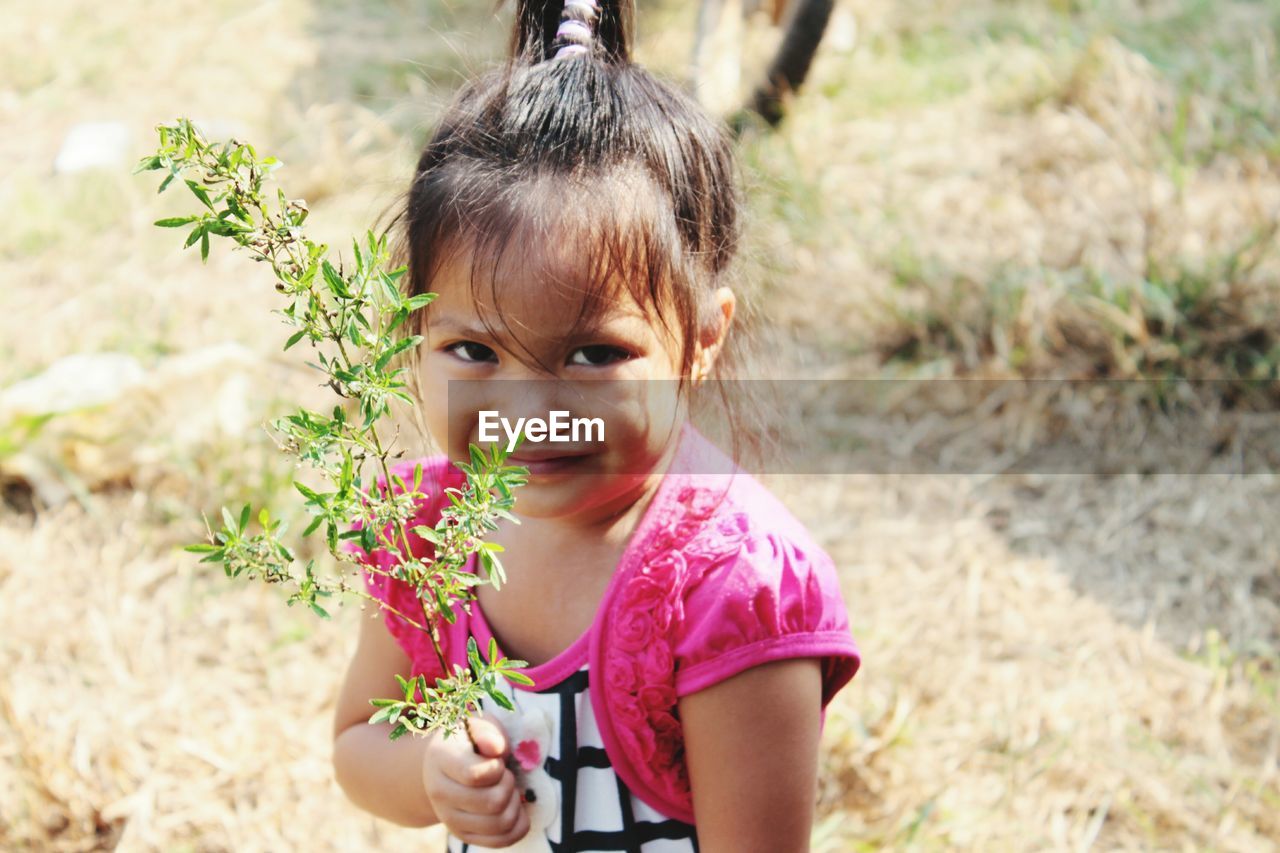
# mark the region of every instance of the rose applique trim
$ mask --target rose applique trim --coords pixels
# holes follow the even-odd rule
[[[674,513],[652,537],[650,548],[620,588],[612,606],[610,642],[605,655],[605,694],[615,731],[627,754],[638,759],[633,769],[649,788],[691,813],[692,804],[685,761],[682,727],[678,717],[673,646],[676,628],[683,619],[685,590],[709,569],[738,551],[747,533],[746,516],[732,511],[711,521],[720,496],[686,485],[676,495]]]

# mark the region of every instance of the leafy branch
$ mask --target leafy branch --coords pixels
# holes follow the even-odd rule
[[[340,540],[356,540],[367,555],[380,548],[395,558],[389,570],[369,563],[365,570],[405,582],[415,591],[420,613],[403,613],[340,576],[336,581],[317,573],[314,559],[297,569],[295,554],[280,540],[287,526],[262,507],[257,516],[259,532],[250,535],[251,508],[246,504],[238,515],[222,508],[223,527],[205,543],[187,545],[185,550],[206,555],[200,561],[222,563],[227,577],[245,576],[294,587],[287,605],[302,602],[321,617],[330,618],[320,600],[346,592],[367,598],[429,636],[443,676],[429,686],[424,675],[400,680],[404,699],[377,699],[370,722],[391,721],[393,739],[411,731],[456,730],[486,696],[507,706],[497,678],[532,684],[519,670],[526,662],[498,658],[496,644],[490,644],[488,664],[480,657],[473,639],[468,645],[468,667],[448,665],[440,643],[441,621],[455,622],[457,606],[473,599],[475,586],[488,583],[498,588],[505,579],[497,543],[483,541],[502,518],[513,520],[514,490],[527,481],[528,469],[504,464],[509,452],[496,444],[487,452],[471,444],[469,462],[455,463],[465,475],[463,487],[444,490],[449,502],[435,526],[415,525],[411,532],[434,545],[433,559],[424,562],[411,552],[408,526],[423,498],[421,464],[414,466],[412,487],[388,467],[389,451],[375,425],[388,413],[391,399],[414,405],[402,377],[410,368],[396,365],[397,357],[416,348],[423,337],[396,333],[414,313],[430,303],[436,294],[404,295],[398,286],[406,267],[393,269],[385,235],[353,240],[350,264],[328,260],[329,246],[309,241],[302,227],[310,213],[304,200],[291,200],[278,188],[273,199],[263,186],[280,164],[273,156],[260,158],[251,144],[234,140],[209,143],[188,118],[157,126],[160,146],[133,171],[165,171],[158,193],[180,180],[199,204],[199,213],[158,220],[157,227],[189,228],[184,247],[199,245],[202,261],[207,260],[212,237],[229,238],[256,261],[269,264],[288,306],[276,311],[294,331],[283,344],[286,351],[305,339],[315,350],[318,362],[306,362],[326,376],[325,383],[342,399],[354,402],[360,417],[350,420],[341,402],[328,415],[303,409],[271,422],[281,448],[321,472],[331,487],[322,491],[294,481],[313,520],[301,535],[309,536],[324,524],[326,548],[341,563],[351,558],[338,550]],[[362,469],[371,462],[381,474],[379,489],[366,490]],[[484,576],[463,570],[471,554],[477,554]]]
[[[428,687],[425,676],[419,675],[412,679],[395,676],[404,694],[403,699],[375,699],[371,702],[380,709],[370,720],[371,724],[386,721],[395,725],[390,738],[395,739],[412,730],[424,731],[423,704],[414,700],[415,689],[421,692],[433,706],[437,725],[446,732],[454,731],[465,722],[466,714],[459,709],[475,708],[481,698],[489,697],[508,710],[515,710],[511,700],[498,689],[498,678],[503,677],[513,682],[532,686],[533,681],[514,667],[515,662],[499,659],[496,641],[491,637],[488,650],[489,664],[480,658],[477,641],[471,636],[467,649],[471,669],[458,668],[458,678],[447,680],[437,679],[435,688]]]

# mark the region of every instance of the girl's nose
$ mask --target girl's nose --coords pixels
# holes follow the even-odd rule
[[[542,375],[527,374],[523,377],[485,380],[485,398],[491,404],[485,408],[498,411],[500,415],[514,423],[518,418],[546,418],[550,411],[566,409],[562,381]]]

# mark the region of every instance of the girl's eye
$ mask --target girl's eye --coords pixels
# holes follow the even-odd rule
[[[496,356],[492,349],[481,344],[469,341],[461,341],[443,348],[448,352],[452,353],[463,361],[478,363],[496,360]]]
[[[576,350],[570,355],[570,364],[590,366],[603,366],[632,358],[631,353],[618,347],[607,345],[590,345]]]

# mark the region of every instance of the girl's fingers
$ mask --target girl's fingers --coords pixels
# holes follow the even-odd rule
[[[494,814],[480,814],[465,810],[457,810],[450,813],[448,823],[454,834],[462,838],[461,832],[476,836],[499,836],[510,832],[516,827],[523,810],[523,804],[518,796],[512,796],[500,811]]]
[[[508,818],[505,814],[499,822],[491,823],[489,831],[468,832],[464,835],[456,831],[453,833],[466,843],[483,847],[499,849],[510,846],[525,837],[530,829],[529,817],[517,797],[513,816],[510,820],[509,828],[495,832],[496,827],[507,825]],[[489,821],[496,821],[493,817]]]
[[[440,757],[439,766],[444,775],[456,783],[469,787],[488,787],[498,783],[506,769],[503,758],[483,758],[475,755],[468,744],[464,744],[462,750],[449,752]]]
[[[463,811],[488,818],[502,813],[508,806],[511,800],[519,800],[513,774],[508,769],[496,784],[482,788],[466,786],[444,777],[437,778],[429,787],[428,794],[434,806],[447,808],[454,811]]]
[[[519,797],[516,791],[514,777],[510,770],[504,770],[503,775],[496,784],[482,788],[463,786],[452,803],[459,809],[474,814],[490,817],[498,816],[508,809],[511,801],[519,802]]]
[[[505,730],[495,719],[482,714],[465,721],[475,748],[481,756],[491,758],[502,758],[508,750],[508,742]]]

